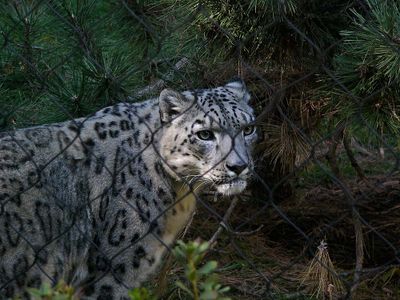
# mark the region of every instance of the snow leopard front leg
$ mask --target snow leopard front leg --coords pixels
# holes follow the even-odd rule
[[[150,274],[154,274],[155,268],[159,265],[159,261],[167,249],[152,233],[142,239],[138,234],[134,234],[131,238],[130,244],[125,245],[115,252],[108,252],[108,256],[104,253],[93,253],[89,267],[94,274],[87,285],[83,289],[82,299],[128,299],[128,291],[139,286],[148,278]]]
[[[153,274],[166,248],[163,244],[161,236],[165,216],[158,216],[159,211],[151,207],[147,207],[139,193],[131,196],[131,191],[128,187],[119,191],[126,197],[113,196],[113,191],[109,190],[100,197],[97,207],[95,232],[89,255],[88,270],[91,276],[81,287],[80,296],[84,299],[125,299],[130,289],[137,287],[148,278],[149,274]]]

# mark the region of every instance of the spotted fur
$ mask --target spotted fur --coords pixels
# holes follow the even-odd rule
[[[138,286],[155,272],[163,255],[187,222],[195,208],[196,196],[192,191],[200,191],[205,187],[225,195],[236,194],[244,190],[249,179],[252,167],[250,151],[256,137],[251,125],[254,120],[253,111],[248,105],[249,95],[241,81],[235,81],[221,87],[180,93],[166,89],[157,98],[136,104],[122,103],[103,109],[89,117],[58,124],[46,125],[0,134],[0,300],[18,296],[26,297],[26,287],[38,287],[44,280],[53,284],[62,280],[73,286],[81,299],[126,299],[128,289]]]

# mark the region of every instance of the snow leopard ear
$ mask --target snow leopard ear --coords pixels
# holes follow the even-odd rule
[[[182,113],[185,109],[189,107],[190,101],[185,96],[180,93],[170,89],[165,89],[160,93],[159,100],[159,105],[161,121],[164,122],[168,122]]]
[[[227,88],[236,94],[240,100],[246,102],[244,103],[248,103],[250,99],[250,95],[247,90],[246,86],[244,82],[241,78],[237,77],[236,77],[231,80],[225,85],[225,88]]]

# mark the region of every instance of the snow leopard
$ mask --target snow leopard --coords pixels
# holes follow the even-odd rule
[[[124,102],[104,108],[88,117],[0,133],[0,300],[18,296],[28,299],[27,288],[38,287],[45,282],[53,285],[62,281],[73,287],[78,298],[85,299],[128,299],[128,290],[139,286],[156,273],[163,257],[187,223],[194,211],[200,195],[203,190],[225,196],[235,195],[243,192],[253,176],[252,149],[257,139],[254,111],[249,104],[250,95],[243,81],[238,78],[220,87],[179,92],[171,89],[163,89],[158,97],[137,103]]]

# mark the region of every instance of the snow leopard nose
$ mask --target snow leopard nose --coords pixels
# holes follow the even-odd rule
[[[226,168],[231,171],[238,175],[241,174],[244,169],[246,169],[247,165],[246,163],[242,162],[235,162],[237,163],[233,164],[226,163]]]

